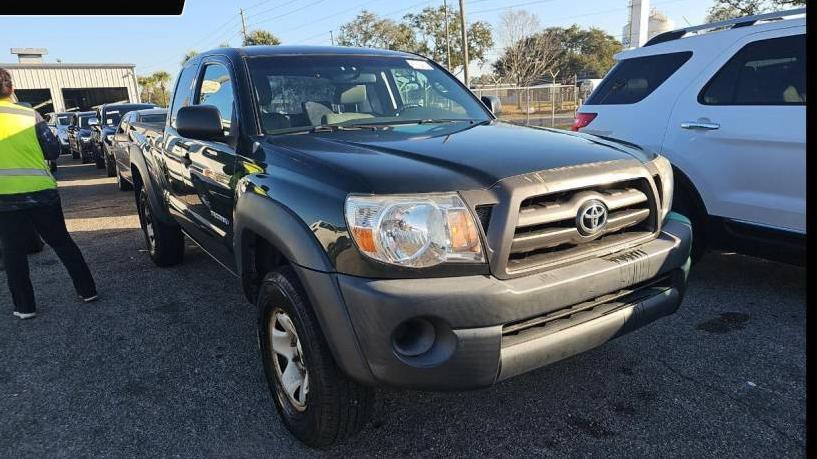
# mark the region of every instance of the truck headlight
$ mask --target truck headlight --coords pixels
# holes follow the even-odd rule
[[[367,256],[379,261],[400,266],[419,268],[434,266],[446,262],[483,263],[485,258],[478,230],[473,216],[457,193],[436,193],[412,195],[351,195],[346,198],[345,214],[350,233],[359,250]]]
[[[657,156],[657,158],[653,161],[657,169],[660,181],[660,185],[659,189],[661,194],[660,199],[661,204],[660,213],[660,219],[663,222],[671,210],[674,185],[674,177],[671,163],[664,156]]]

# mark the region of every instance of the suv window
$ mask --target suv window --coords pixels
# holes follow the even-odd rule
[[[174,91],[171,112],[171,126],[175,127],[175,123],[177,112],[181,107],[190,105],[190,96],[193,83],[195,81],[197,65],[189,65],[181,71],[176,87]]]
[[[639,57],[623,60],[617,64],[587,101],[587,104],[594,105],[631,104],[639,102],[648,96],[673,74],[692,56],[692,51],[681,52]]]
[[[229,132],[233,113],[234,99],[232,84],[230,74],[228,70],[225,66],[218,64],[207,64],[203,77],[198,91],[196,105],[211,105],[217,107],[220,113],[225,135],[229,135]]]
[[[748,44],[739,51],[721,68],[700,93],[698,99],[701,104],[708,105],[806,105],[806,90],[805,86],[806,70],[805,34],[786,37],[763,40]]]

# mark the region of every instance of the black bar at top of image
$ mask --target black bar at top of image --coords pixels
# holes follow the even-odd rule
[[[185,0],[141,0],[137,2],[118,1],[108,2],[85,1],[75,2],[68,1],[58,2],[49,2],[48,6],[41,2],[21,1],[4,1],[0,11],[0,17],[7,15],[57,16],[62,15],[70,16],[87,15],[181,15],[183,11]]]

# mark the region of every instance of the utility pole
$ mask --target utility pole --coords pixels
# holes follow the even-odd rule
[[[330,41],[332,46],[334,46],[335,45],[333,33],[333,30],[330,30]]]
[[[446,45],[447,65],[447,69],[451,72],[451,56],[450,47],[449,28],[448,13],[447,4],[447,0],[444,0],[444,15],[445,33]]]
[[[468,52],[468,48],[467,31],[465,15],[465,0],[459,0],[462,44],[462,52],[464,71],[464,82],[465,86],[470,88],[468,65],[469,61]]]
[[[246,44],[247,37],[246,22],[245,17],[245,13],[243,8],[240,8],[240,12],[242,27],[242,37],[243,35],[242,46],[245,42]]]

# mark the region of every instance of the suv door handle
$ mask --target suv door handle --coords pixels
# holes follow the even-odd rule
[[[686,129],[714,130],[719,129],[720,125],[718,123],[695,121],[691,121],[687,122],[681,122],[681,128]]]

